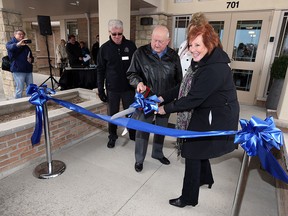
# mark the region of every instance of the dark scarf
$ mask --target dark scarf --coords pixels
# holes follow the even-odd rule
[[[182,98],[187,96],[191,88],[192,81],[194,76],[198,69],[198,67],[195,67],[193,71],[191,66],[190,65],[181,83],[178,96],[178,99]],[[193,111],[194,110],[189,110],[191,111],[186,111],[177,113],[177,116],[176,129],[185,130],[187,130]],[[179,156],[181,152],[182,144],[181,139],[177,139],[176,145],[177,151],[178,149],[177,155]]]

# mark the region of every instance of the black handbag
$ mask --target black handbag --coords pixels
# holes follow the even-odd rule
[[[7,55],[3,57],[2,58],[2,67],[1,65],[2,70],[10,71],[10,67],[11,63],[10,65],[10,60],[8,55]]]
[[[9,56],[7,55],[3,57],[2,58],[2,64],[1,66],[2,70],[11,71],[10,69],[11,65],[11,62],[13,62],[24,49],[22,47],[19,52],[11,59],[13,60],[10,60]]]

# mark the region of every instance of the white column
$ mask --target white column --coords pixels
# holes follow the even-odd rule
[[[108,27],[108,21],[111,19],[119,19],[123,22],[124,28],[124,35],[128,40],[130,37],[130,23],[131,9],[131,5],[130,0],[100,0],[98,1],[99,15],[99,29],[100,45],[104,43],[108,40],[109,36]]]

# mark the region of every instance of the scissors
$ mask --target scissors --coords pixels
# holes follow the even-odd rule
[[[143,109],[142,107],[140,108],[136,108],[132,106],[130,106],[130,107],[113,115],[111,116],[111,120],[118,118],[123,117],[130,114],[135,112],[136,109]],[[146,87],[146,91],[143,94],[144,98],[147,98],[150,92],[151,91],[149,87]]]

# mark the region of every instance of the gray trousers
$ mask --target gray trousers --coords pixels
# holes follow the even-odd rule
[[[140,131],[136,131],[135,150],[135,158],[137,163],[143,163],[147,152],[149,137],[150,133]],[[137,109],[137,119],[144,122],[151,123],[155,120],[154,124],[160,126],[167,127],[170,114],[166,115],[160,115],[148,114],[146,117],[143,112],[144,111],[138,111]],[[160,158],[164,157],[163,150],[163,145],[165,136],[156,134],[154,134],[152,153],[152,158]]]

